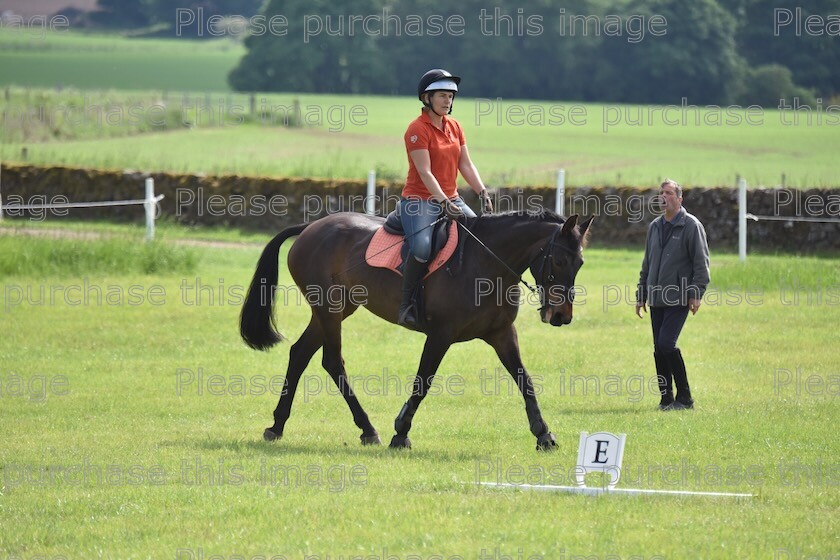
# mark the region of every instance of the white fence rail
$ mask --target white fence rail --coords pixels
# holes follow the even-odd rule
[[[98,201],[40,204],[4,204],[2,197],[2,169],[0,165],[0,221],[2,221],[5,212],[11,211],[40,210],[61,210],[75,208],[113,207],[120,206],[143,205],[145,209],[145,216],[146,230],[145,239],[149,241],[153,240],[155,235],[155,220],[159,201],[163,199],[164,195],[154,195],[154,178],[145,179],[145,198],[141,199],[112,201]]]
[[[369,170],[368,177],[365,200],[365,212],[370,215],[376,214],[375,207],[376,197],[375,193],[376,175],[375,170]],[[558,169],[556,184],[556,195],[555,212],[560,215],[564,215],[565,209],[565,169]]]
[[[145,179],[145,198],[129,200],[76,202],[45,204],[4,204],[2,196],[2,165],[0,165],[0,221],[2,221],[5,213],[9,211],[40,210],[60,210],[74,208],[82,208],[143,205],[145,210],[146,226],[146,241],[153,240],[155,235],[155,224],[159,202],[165,195],[154,195],[154,180],[150,178]],[[747,181],[743,178],[738,178],[737,184],[738,192],[738,222],[739,258],[741,262],[745,262],[747,253],[747,220],[760,221],[807,222],[820,223],[840,223],[840,219],[798,216],[771,216],[750,214],[747,209]],[[564,169],[559,169],[557,173],[555,211],[563,216],[565,208],[565,190],[566,174]],[[375,214],[375,195],[376,173],[372,169],[368,175],[365,203],[365,211],[369,214]]]
[[[558,215],[563,216],[565,215],[565,169],[559,169],[557,173],[556,188],[556,192],[555,211]]]
[[[822,223],[840,223],[840,219],[803,216],[783,216],[777,215],[773,216],[752,214],[747,211],[747,181],[743,178],[738,178],[738,205],[739,227],[739,258],[741,262],[745,262],[747,254],[747,230],[748,224],[747,220],[751,220],[755,222],[762,221],[801,222]]]

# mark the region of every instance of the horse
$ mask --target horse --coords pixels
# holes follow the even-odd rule
[[[459,235],[464,235],[459,271],[453,276],[440,269],[424,281],[425,342],[411,395],[395,419],[391,448],[412,448],[408,435],[414,417],[448,348],[454,343],[480,339],[490,345],[523,394],[530,431],[537,440],[537,450],[552,450],[557,443],[540,411],[531,379],[521,360],[514,320],[518,314],[521,276],[529,268],[538,286],[541,322],[557,327],[571,323],[573,317],[574,281],[583,263],[582,254],[594,216],[578,225],[578,214],[565,218],[546,210],[539,212],[512,212],[461,219]],[[301,375],[317,350],[323,347],[322,365],[336,384],[351,411],[363,445],[382,443],[379,436],[350,386],[342,357],[342,322],[362,305],[379,317],[396,325],[401,297],[401,278],[393,271],[366,265],[365,251],[373,235],[384,223],[383,217],[347,212],[332,214],[312,222],[288,227],[275,236],[265,247],[259,259],[240,314],[240,334],[247,345],[256,350],[266,350],[285,339],[278,330],[273,312],[274,297],[279,271],[278,257],[282,243],[291,237],[298,236],[288,254],[288,270],[312,309],[308,326],[292,346],[283,388],[274,414],[274,424],[263,432],[265,441],[281,439]]]

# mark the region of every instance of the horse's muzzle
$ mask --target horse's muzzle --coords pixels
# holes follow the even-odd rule
[[[543,323],[548,323],[553,326],[561,326],[570,324],[573,318],[571,309],[566,309],[562,308],[558,309],[550,306],[545,308],[541,312],[541,318]]]

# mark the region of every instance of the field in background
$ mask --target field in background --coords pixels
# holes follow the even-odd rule
[[[0,148],[0,160],[21,162],[24,148],[28,162],[46,165],[218,174],[344,178],[363,179],[372,168],[380,178],[400,180],[405,176],[407,164],[402,137],[407,122],[418,113],[418,103],[410,99],[368,96],[256,94],[253,114],[250,96],[238,94],[106,91],[63,91],[9,89],[9,101],[0,101],[7,113],[6,141]],[[558,103],[506,100],[501,106],[484,99],[458,98],[454,113],[464,127],[473,160],[489,186],[553,185],[558,168],[567,169],[567,183],[574,186],[598,184],[644,186],[655,184],[663,177],[676,177],[687,186],[732,186],[737,174],[746,177],[750,186],[784,184],[795,187],[840,187],[833,148],[840,143],[840,127],[810,125],[803,119],[798,126],[784,126],[780,111],[761,112],[764,125],[716,126],[701,124],[718,113],[715,109],[686,109],[687,126],[674,127],[662,122],[661,108],[563,103],[566,112],[575,104],[587,123],[579,125],[551,125],[552,111],[560,111]],[[512,106],[546,118],[542,123],[519,126],[507,112]],[[655,108],[652,125],[641,127],[631,124]],[[284,126],[289,119],[303,121],[302,127]],[[617,122],[629,115],[633,122]]]
[[[208,42],[134,39],[74,34],[48,34],[42,39],[7,30],[0,33],[0,83],[16,83],[30,88],[63,86],[67,90],[6,88],[0,106],[6,114],[0,160],[25,160],[38,164],[196,173],[343,178],[363,178],[374,168],[380,178],[402,180],[408,168],[402,138],[407,123],[419,113],[419,102],[407,97],[256,94],[254,113],[248,96],[230,93],[224,77],[244,53],[243,46],[225,40]],[[483,99],[465,80],[453,114],[463,124],[473,159],[489,186],[554,185],[557,168],[566,168],[568,185],[652,185],[669,176],[689,186],[733,186],[736,174],[746,177],[750,186],[840,187],[835,161],[835,146],[840,145],[840,111],[828,113],[826,107],[797,111],[766,108],[750,112],[724,107],[675,107],[665,113],[662,107],[587,104],[572,102]],[[287,117],[304,122],[301,128],[283,126]],[[73,119],[65,119],[67,105],[74,106]]]
[[[838,508],[838,443],[831,430],[837,424],[835,334],[839,277],[833,260],[753,256],[745,269],[734,255],[713,254],[711,295],[698,315],[690,318],[681,341],[699,408],[683,415],[655,411],[648,321],[636,319],[620,292],[636,280],[641,252],[591,249],[578,279],[582,288],[572,325],[557,329],[540,324],[535,308],[526,304],[517,321],[524,360],[539,389],[542,409],[559,442],[557,454],[535,453],[519,394],[487,345],[476,341],[454,346],[442,364],[433,390],[415,417],[411,453],[361,447],[349,412],[320,367],[320,351],[305,374],[283,441],[272,445],[260,441],[277,399],[266,382],[283,379],[290,343],[266,354],[249,351],[237,337],[238,304],[262,246],[236,249],[192,247],[193,267],[135,273],[125,262],[87,272],[59,267],[46,273],[23,266],[3,270],[2,321],[9,326],[0,344],[3,361],[0,423],[6,427],[0,453],[0,552],[14,556],[199,557],[274,554],[287,556],[408,555],[477,558],[486,555],[636,557],[768,558],[789,551],[822,558],[837,551],[833,517]],[[387,324],[362,310],[345,323],[344,352],[351,383],[386,442],[418,362],[423,337]],[[564,483],[575,461],[578,435],[582,430],[628,433],[623,487],[755,493],[752,500],[655,497],[599,498],[476,488],[475,481]],[[280,329],[294,341],[306,324],[309,311],[293,297],[276,311]],[[96,303],[96,288],[134,296],[134,301]],[[53,250],[84,253],[84,240],[55,240]],[[21,254],[31,239],[3,239],[4,254]],[[85,288],[89,302],[73,306],[77,285]],[[143,232],[126,240],[127,229],[114,244],[138,244]],[[281,285],[290,282],[287,268],[281,267]],[[170,243],[180,235],[173,229],[165,233]]]
[[[48,88],[65,87],[88,89],[153,89],[175,91],[228,91],[227,75],[237,64],[246,51],[241,44],[231,40],[185,41],[174,39],[132,39],[110,34],[42,31],[37,29],[0,29],[0,85],[11,85]]]
[[[85,10],[92,10],[96,8],[97,4],[97,0],[3,0],[0,4],[0,11],[5,10],[10,10],[16,14],[28,18],[35,16],[53,14],[65,8],[70,7]]]
[[[747,266],[712,248],[712,283],[700,312],[689,319],[681,340],[698,409],[689,413],[658,413],[648,321],[632,315],[641,250],[587,249],[572,325],[557,329],[541,324],[534,305],[523,305],[517,323],[523,359],[537,386],[543,414],[557,437],[558,453],[536,453],[518,390],[489,347],[476,341],[452,347],[414,421],[412,452],[362,447],[348,410],[315,356],[304,377],[282,442],[262,442],[288,361],[289,347],[308,323],[308,310],[292,285],[282,252],[280,281],[290,301],[276,310],[278,327],[291,340],[267,354],[250,351],[238,337],[238,314],[257,259],[270,235],[211,228],[184,229],[163,219],[157,226],[157,242],[145,245],[139,208],[137,224],[7,220],[0,224],[0,379],[0,556],[4,558],[251,558],[257,555],[312,559],[501,558],[827,558],[836,555],[840,444],[836,436],[840,374],[836,358],[840,276],[836,259],[750,254]],[[0,29],[0,161],[51,165],[222,174],[363,178],[372,167],[381,178],[401,180],[407,168],[402,133],[420,107],[410,98],[276,94],[257,94],[254,115],[247,95],[229,93],[225,77],[244,52],[237,43],[140,40],[74,34],[33,37]],[[660,108],[504,100],[498,105],[479,99],[466,78],[454,112],[467,133],[471,154],[489,186],[553,184],[556,168],[566,167],[569,184],[651,185],[668,175],[690,186],[732,185],[737,173],[755,185],[822,186],[840,187],[836,161],[840,123],[828,124],[825,114],[798,113],[799,125],[784,125],[794,114],[762,110],[762,125],[664,124]],[[387,445],[419,360],[424,337],[383,322],[362,309],[344,324],[344,355],[352,386]],[[753,499],[591,497],[478,488],[476,482],[569,484],[581,430],[628,434],[621,487],[754,493]],[[304,127],[287,126],[283,117],[296,100],[309,120]],[[556,123],[575,104],[585,124]],[[716,116],[713,108],[687,113],[703,120]],[[97,115],[118,115],[106,126]]]

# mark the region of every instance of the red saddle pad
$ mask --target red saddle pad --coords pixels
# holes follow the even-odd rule
[[[401,275],[397,267],[402,263],[401,252],[404,236],[390,234],[382,226],[374,234],[366,250],[365,259],[369,266],[389,269]],[[427,277],[446,263],[455,251],[458,241],[457,225],[454,221],[450,224],[448,240],[445,245],[431,261],[425,277]]]

